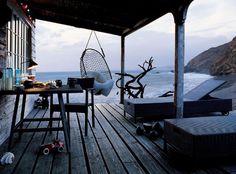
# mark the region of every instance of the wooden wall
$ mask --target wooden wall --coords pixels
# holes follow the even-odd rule
[[[8,138],[10,131],[10,129],[12,118],[14,106],[15,96],[1,96],[0,94],[0,145]],[[0,25],[0,70],[1,70],[6,67],[6,26],[4,25]],[[27,98],[25,114],[27,115],[32,109],[33,108],[34,100],[35,100],[37,96],[31,96]],[[18,120],[21,109],[20,111],[20,107],[19,105],[18,112]],[[1,14],[0,18],[4,17]],[[21,105],[21,100],[20,103]]]
[[[6,34],[6,30],[5,26],[4,26],[0,28],[0,69],[4,68],[5,66],[6,61],[5,63],[6,52],[5,50],[6,46],[6,36],[5,38]]]

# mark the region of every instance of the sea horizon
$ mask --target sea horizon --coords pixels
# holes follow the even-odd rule
[[[161,71],[172,71],[174,70],[174,66],[168,65],[166,66],[162,66],[154,68],[152,71],[158,71],[156,72]],[[36,69],[36,73],[44,73],[59,72],[81,72],[78,70],[79,71],[74,70],[70,71],[72,70],[68,71],[70,70],[58,71],[37,71]],[[127,69],[124,71],[130,71],[128,72],[133,71],[142,71],[142,70],[141,68],[137,68],[135,69]],[[110,69],[111,72],[120,72],[120,69]]]
[[[160,69],[154,69],[145,76],[140,82],[146,85],[144,93],[144,98],[149,98],[158,97],[168,91],[173,91],[174,89],[174,74],[171,70],[167,69],[164,69],[160,71]],[[67,83],[67,78],[70,77],[81,77],[79,71],[63,71],[61,72],[37,72],[36,77],[36,81],[46,82],[49,81],[58,80],[62,80],[62,83],[65,84]],[[212,78],[212,76],[204,74],[194,73],[185,73],[184,76],[184,93],[186,93],[187,92],[201,83],[206,80]],[[115,83],[119,77],[119,76],[114,73],[119,72],[121,71],[116,71],[112,70],[112,77],[114,81],[114,84],[112,89],[109,95],[108,96],[104,96],[100,95],[95,97],[95,102],[100,103],[119,103],[119,94],[120,90],[116,87]],[[125,72],[135,75],[142,71],[140,70],[128,70]],[[72,96],[72,100],[76,101],[76,95]],[[125,78],[125,81],[130,80],[127,78]],[[127,98],[127,95],[125,95],[125,98]]]

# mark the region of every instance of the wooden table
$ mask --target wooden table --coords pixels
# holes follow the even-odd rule
[[[48,131],[48,130],[52,131],[56,131],[60,130],[64,132],[65,141],[66,145],[67,151],[70,152],[70,144],[69,131],[68,122],[66,118],[65,107],[63,99],[63,93],[82,93],[83,91],[79,84],[74,87],[76,88],[71,88],[70,89],[68,85],[63,85],[62,87],[53,89],[46,88],[33,88],[25,89],[17,88],[13,90],[8,90],[0,91],[0,95],[16,95],[15,103],[12,120],[10,136],[9,139],[8,150],[10,150],[13,136],[13,133],[18,132],[20,137],[23,132],[31,132]],[[26,96],[30,94],[49,94],[47,95],[57,94],[60,107],[60,118],[39,118],[35,119],[35,118],[30,119],[24,118],[25,106],[26,100]],[[47,121],[51,122],[56,120],[61,120],[62,122],[62,127],[52,127],[52,123],[48,128],[23,128],[23,122],[28,121]],[[19,123],[16,124],[17,110],[18,110],[20,95],[23,95],[21,114]]]

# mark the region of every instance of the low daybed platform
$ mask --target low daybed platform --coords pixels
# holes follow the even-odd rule
[[[167,97],[169,98],[158,98],[138,99],[126,100],[124,104],[125,112],[129,113],[131,115],[136,118],[140,117],[144,117],[145,118],[150,117],[159,119],[172,118],[174,117],[173,112],[174,114],[173,98],[171,97]],[[192,114],[201,114],[213,112],[221,112],[222,114],[223,115],[227,113],[232,110],[232,100],[230,99],[217,99],[205,100],[193,101],[185,99],[184,102],[184,111],[185,117],[191,117]]]
[[[184,95],[184,115],[187,116],[193,114],[199,114],[204,113],[202,114],[213,112],[220,112],[223,114],[225,114],[232,110],[232,99],[224,99],[214,98],[209,95],[211,92],[223,85],[226,81],[220,80],[211,79],[204,82]],[[169,97],[149,98],[125,99],[124,104],[124,111],[128,113],[136,119],[138,117],[154,117],[157,119],[173,118],[174,106],[173,99],[173,95]]]
[[[168,119],[164,120],[164,143],[166,148],[167,143],[175,149],[182,154],[192,158],[195,160],[211,158],[218,157],[227,157],[236,155],[236,116],[223,116],[221,117],[202,117],[194,118],[172,119]]]

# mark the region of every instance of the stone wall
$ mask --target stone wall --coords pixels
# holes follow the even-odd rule
[[[0,94],[0,145],[7,139],[10,133],[10,129],[12,118],[14,106],[15,98],[15,96],[1,96]],[[6,67],[6,28],[7,27],[4,26],[0,27],[0,70]],[[32,110],[34,102],[37,96],[29,96],[31,97],[27,97],[27,99],[25,111],[25,115],[26,115]],[[18,121],[20,117],[19,117],[21,109],[21,102],[20,100],[20,105],[18,109]]]

